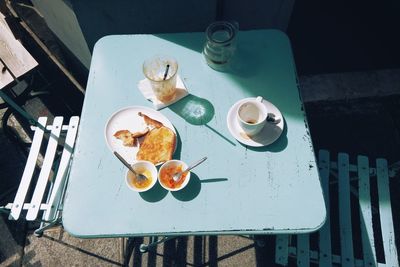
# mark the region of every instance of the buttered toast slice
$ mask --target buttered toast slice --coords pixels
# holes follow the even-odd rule
[[[167,127],[163,126],[161,127],[152,129],[145,137],[143,142],[140,146],[139,150],[136,156],[136,160],[146,160],[156,164],[172,159],[172,155],[174,151],[176,140],[176,136],[174,132]]]

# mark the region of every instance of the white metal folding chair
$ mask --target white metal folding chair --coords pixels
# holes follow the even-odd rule
[[[318,235],[318,249],[311,249],[310,234],[304,234],[292,236],[288,235],[281,235],[276,237],[275,260],[276,264],[283,266],[289,266],[289,258],[296,259],[296,266],[308,266],[312,263],[322,267],[329,266],[399,266],[394,230],[389,185],[389,177],[395,176],[395,172],[390,169],[385,159],[376,159],[376,167],[370,167],[368,158],[364,156],[357,156],[357,165],[349,164],[349,154],[339,153],[337,162],[331,162],[329,152],[322,149],[319,153],[319,170],[327,207],[327,217],[325,225],[317,232],[311,235]],[[333,253],[332,242],[332,230],[335,226],[338,230],[340,251],[340,255]],[[338,203],[330,203],[330,194],[337,191],[331,189],[330,184],[337,183]],[[351,195],[358,198],[359,214],[351,211]],[[353,231],[353,225],[357,221],[359,225],[362,238],[354,238]],[[331,218],[333,204],[338,204],[338,220]],[[377,196],[371,193],[371,184],[374,179],[377,186]],[[383,258],[377,256],[377,243],[382,244]],[[362,250],[362,257],[356,257],[355,249]],[[338,226],[331,224],[336,221],[340,222]],[[354,242],[359,239],[360,245]],[[351,186],[352,181],[357,186]],[[380,224],[372,224],[378,221]],[[381,226],[379,231],[377,225]],[[372,200],[378,197],[377,201]],[[375,207],[373,203],[378,203]]]
[[[28,221],[41,221],[41,225],[35,232],[36,236],[41,236],[43,231],[61,222],[62,203],[67,181],[68,173],[73,153],[79,122],[79,117],[75,116],[71,117],[68,124],[63,124],[65,118],[61,117],[55,117],[53,121],[52,125],[48,125],[48,117],[41,117],[36,121],[6,95],[0,91],[0,96],[14,109],[31,122],[34,133],[29,153],[22,177],[15,197],[13,202],[1,207],[0,211],[9,213],[9,220],[17,220],[22,217]],[[43,147],[46,147],[42,165],[36,180],[35,173],[40,152]],[[34,189],[32,195],[30,189]],[[62,154],[58,157],[57,152]]]

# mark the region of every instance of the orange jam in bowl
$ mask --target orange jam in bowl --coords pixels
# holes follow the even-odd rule
[[[181,176],[180,180],[176,181],[174,181],[173,176],[175,174],[181,172],[187,168],[187,166],[184,162],[177,160],[170,160],[163,164],[160,169],[159,172],[158,176],[161,186],[168,190],[172,191],[176,191],[181,189],[186,186],[190,178],[190,172],[183,173]]]

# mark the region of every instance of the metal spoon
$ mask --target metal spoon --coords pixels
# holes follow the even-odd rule
[[[144,180],[148,178],[145,175],[137,173],[138,172],[135,172],[128,162],[121,156],[118,152],[114,151],[114,155],[131,171],[137,178],[137,179],[142,180]]]
[[[183,174],[189,171],[203,162],[208,158],[206,157],[205,157],[201,159],[190,166],[183,171],[175,173],[173,176],[173,178],[174,182],[178,182],[181,179],[182,175]]]

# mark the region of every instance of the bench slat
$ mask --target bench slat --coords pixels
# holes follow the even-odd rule
[[[339,212],[340,234],[341,254],[342,262],[342,266],[346,267],[350,267],[354,266],[354,257],[352,237],[351,215],[350,196],[349,166],[349,156],[344,153],[339,153],[338,157],[339,193],[339,206],[340,214]]]
[[[377,168],[378,190],[379,200],[380,218],[382,233],[383,243],[384,249],[385,259],[387,266],[400,266],[397,258],[397,253],[394,234],[393,219],[392,215],[390,194],[389,185],[388,170],[387,161],[384,159],[376,159]]]
[[[44,194],[49,177],[54,160],[57,147],[58,143],[59,136],[62,128],[63,117],[55,117],[53,124],[53,129],[50,134],[49,140],[46,151],[41,171],[35,188],[31,203],[32,205],[31,209],[29,209],[26,218],[28,220],[35,220],[37,217],[42,199]]]
[[[319,172],[325,200],[327,214],[326,216],[326,220],[325,224],[321,228],[319,234],[319,246],[320,250],[319,259],[319,266],[332,266],[332,260],[331,237],[330,212],[330,201],[329,184],[330,162],[330,156],[328,151],[324,150],[319,150]]]
[[[20,183],[17,193],[13,202],[12,208],[8,218],[11,220],[17,220],[19,217],[25,201],[26,195],[28,191],[32,178],[36,165],[36,163],[39,153],[43,138],[44,131],[38,127],[35,132],[33,138],[31,148],[28,157]],[[37,120],[44,128],[46,125],[47,117],[41,117]]]
[[[48,203],[50,207],[51,207],[49,211],[45,212],[44,219],[47,221],[55,219],[57,208],[58,210],[58,205],[62,196],[62,193],[65,186],[67,174],[67,170],[69,165],[75,143],[79,121],[79,117],[76,116],[71,118],[68,126],[68,130],[63,151],[60,162],[56,177],[54,183],[52,191]]]
[[[360,223],[362,242],[363,254],[363,258],[367,266],[377,266],[376,254],[372,220],[372,212],[370,190],[370,171],[368,158],[364,156],[358,156],[357,160],[358,164],[358,177],[359,195],[360,217]]]
[[[357,156],[357,165],[349,165],[349,155],[343,153],[339,153],[337,163],[333,164],[330,160],[329,152],[325,150],[320,150],[318,157],[318,167],[325,198],[327,211],[327,219],[325,223],[321,228],[319,232],[319,251],[315,251],[309,250],[309,235],[301,234],[297,235],[297,246],[291,246],[286,250],[290,236],[286,235],[278,236],[277,240],[275,260],[277,264],[284,265],[288,265],[288,256],[297,258],[297,266],[307,266],[311,263],[317,263],[321,266],[376,266],[380,267],[387,266],[399,266],[395,240],[390,195],[389,179],[390,173],[387,165],[387,161],[383,159],[378,159],[376,163],[376,169],[369,166],[368,158],[364,156]],[[330,219],[329,190],[330,180],[329,182],[330,170],[338,170],[339,218],[341,255],[332,255],[331,246]],[[357,196],[360,209],[360,220],[363,254],[362,259],[355,259],[354,257],[352,228],[350,172],[355,172],[351,166],[356,166],[358,185],[355,196]],[[378,181],[379,210],[385,258],[384,263],[377,261],[373,228],[372,219],[372,214],[373,210],[370,190],[371,188],[370,179],[376,176]],[[310,256],[307,259],[306,254]]]

